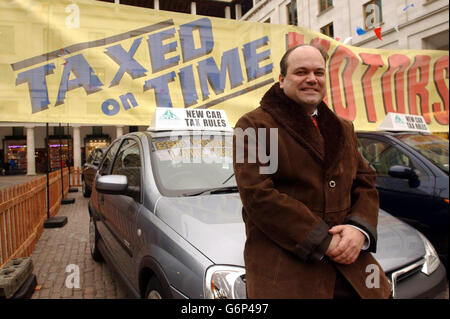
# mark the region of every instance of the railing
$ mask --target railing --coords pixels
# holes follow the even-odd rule
[[[22,184],[9,187],[0,192],[0,268],[13,258],[29,256],[34,248],[43,231],[43,223],[46,217],[46,176],[41,176]]]
[[[0,191],[0,268],[12,259],[20,257],[30,256],[43,231],[43,223],[47,217],[46,192],[47,176],[40,176],[28,182],[19,185],[15,185]],[[61,205],[61,200],[63,196],[61,190],[61,171],[57,170],[49,174],[49,213],[50,217],[55,216],[58,212]],[[68,168],[63,168],[63,183],[64,197],[68,194],[69,188],[69,172]]]
[[[49,208],[50,206],[49,212],[50,218],[56,215],[61,205],[61,201],[63,197],[61,190],[61,172],[59,169],[50,173],[49,174]],[[68,169],[63,167],[63,181],[64,197],[68,192]]]
[[[81,187],[82,185],[81,175],[82,173],[82,169],[78,167],[75,170],[74,167],[70,167],[70,186],[73,187]]]

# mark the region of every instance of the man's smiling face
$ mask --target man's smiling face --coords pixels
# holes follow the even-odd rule
[[[288,55],[287,60],[287,68],[285,76],[281,75],[279,76],[280,86],[288,97],[300,105],[307,107],[307,112],[312,112],[315,108],[324,98],[326,91],[325,62],[320,52],[316,48],[308,46],[303,46],[297,48]]]

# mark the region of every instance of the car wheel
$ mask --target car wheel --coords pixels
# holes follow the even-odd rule
[[[162,286],[156,277],[152,277],[147,285],[146,294],[145,293],[146,299],[168,299],[169,297],[165,292],[162,287]]]
[[[99,250],[97,245],[99,238],[98,232],[95,223],[94,219],[91,215],[89,225],[89,242],[91,255],[93,260],[97,262],[99,262],[103,260],[103,258]]]
[[[82,182],[82,191],[83,195],[85,198],[89,198],[91,194],[91,192],[88,188],[86,184],[85,179],[83,179]]]

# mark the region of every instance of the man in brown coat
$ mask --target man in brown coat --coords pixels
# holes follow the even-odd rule
[[[268,90],[262,99],[260,107],[242,116],[236,124],[236,129],[256,132],[256,138],[239,138],[234,134],[235,152],[242,148],[244,154],[237,154],[234,159],[234,170],[243,206],[243,215],[247,237],[244,253],[246,268],[247,293],[249,298],[338,298],[342,297],[389,298],[390,286],[381,267],[369,252],[375,252],[377,237],[376,229],[379,205],[378,194],[375,188],[375,173],[359,153],[352,123],[336,116],[323,101],[326,90],[326,53],[313,46],[301,45],[288,50],[280,63],[281,71],[278,82]],[[268,174],[261,173],[260,168],[267,162],[245,160],[250,153],[259,154],[257,139],[267,141],[264,151],[269,150],[269,130],[278,128],[277,170]]]

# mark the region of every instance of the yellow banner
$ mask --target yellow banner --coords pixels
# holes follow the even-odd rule
[[[229,20],[119,5],[96,1],[0,0],[0,121],[99,124],[149,125],[156,106],[183,108],[202,108],[225,109],[232,126],[243,113],[256,108],[265,91],[278,80],[280,59],[287,48],[295,44],[316,42],[328,51],[327,103],[336,114],[353,121],[357,130],[375,130],[388,112],[396,112],[423,115],[432,132],[448,132],[449,114],[449,51],[413,50],[378,50],[348,46],[318,33],[299,27]]]

